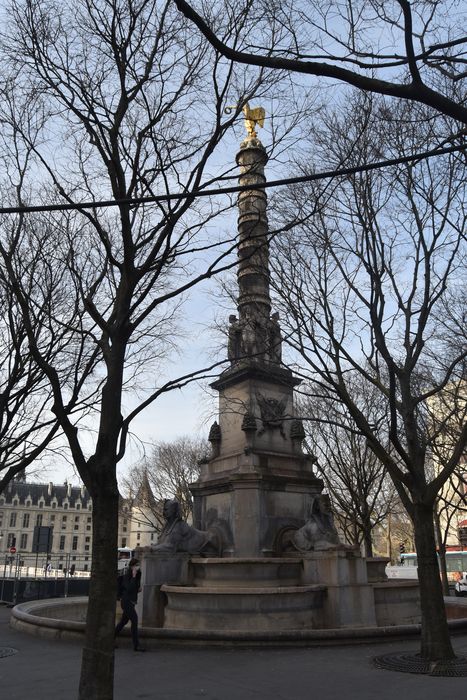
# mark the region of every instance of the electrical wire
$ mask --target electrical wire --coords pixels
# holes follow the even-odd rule
[[[463,151],[467,148],[465,144],[434,149],[392,159],[383,160],[352,167],[342,168],[289,178],[284,178],[251,185],[239,185],[222,188],[201,189],[191,192],[169,193],[159,195],[120,199],[102,200],[89,202],[26,206],[6,207],[0,207],[0,214],[19,214],[41,212],[94,209],[112,207],[124,205],[133,206],[150,203],[165,202],[176,200],[190,199],[239,193],[247,191],[272,188],[346,176],[370,171],[386,167],[408,163],[412,161],[419,161],[438,156]]]

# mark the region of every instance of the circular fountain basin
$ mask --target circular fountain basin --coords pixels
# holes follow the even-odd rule
[[[178,644],[264,646],[303,646],[363,643],[373,640],[380,641],[416,636],[420,633],[420,625],[395,625],[380,627],[366,627],[339,629],[302,629],[279,631],[217,629],[213,630],[174,629],[143,627],[140,632],[147,644]],[[17,629],[39,637],[45,637],[60,640],[83,640],[85,631],[85,618],[87,607],[87,597],[41,600],[18,604],[13,608],[10,624]],[[464,632],[467,628],[467,599],[445,598],[449,626],[452,633],[457,631]]]

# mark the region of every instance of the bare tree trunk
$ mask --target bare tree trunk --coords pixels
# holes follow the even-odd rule
[[[435,532],[438,548],[439,565],[441,577],[443,592],[445,596],[449,596],[449,584],[447,574],[446,551],[445,543],[444,543],[441,531],[439,515],[435,508],[434,515],[434,520]]]
[[[391,539],[392,533],[391,524],[392,526],[391,519],[391,514],[390,512],[388,516],[387,537],[387,555],[390,559],[391,564],[392,562],[392,554]]]
[[[372,536],[371,538],[371,526],[370,529],[369,529],[365,527],[364,534],[364,539],[365,555],[368,559],[369,558],[373,557]]]
[[[99,487],[89,488],[93,501],[93,536],[92,553],[93,557],[89,599],[86,623],[86,637],[82,655],[81,675],[79,689],[79,700],[113,700],[114,642],[113,632],[115,625],[116,595],[116,560],[118,525],[118,489],[115,477],[110,474],[106,478],[102,473]]]
[[[413,511],[415,538],[417,554],[422,617],[421,648],[420,653],[422,658],[434,661],[440,659],[446,660],[454,658],[446,617],[440,576],[436,552],[432,506],[416,503]]]
[[[363,538],[365,553],[366,557],[373,557],[372,536],[372,524],[368,504],[365,500],[362,504],[362,524]]]

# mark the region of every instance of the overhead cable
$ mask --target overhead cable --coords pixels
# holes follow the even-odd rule
[[[289,178],[283,178],[262,183],[255,183],[254,188],[250,185],[239,185],[221,188],[198,189],[197,191],[190,191],[132,198],[103,200],[87,202],[71,202],[59,204],[5,207],[0,207],[0,214],[17,214],[43,212],[97,209],[126,205],[131,207],[143,204],[160,203],[177,200],[192,199],[239,193],[255,189],[268,189],[291,185],[347,176],[411,162],[424,160],[433,157],[463,151],[467,148],[465,144],[434,149],[404,156],[351,167],[346,167]]]

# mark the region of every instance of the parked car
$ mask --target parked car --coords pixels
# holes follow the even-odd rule
[[[458,596],[467,596],[467,575],[465,575],[455,583],[455,595]]]

